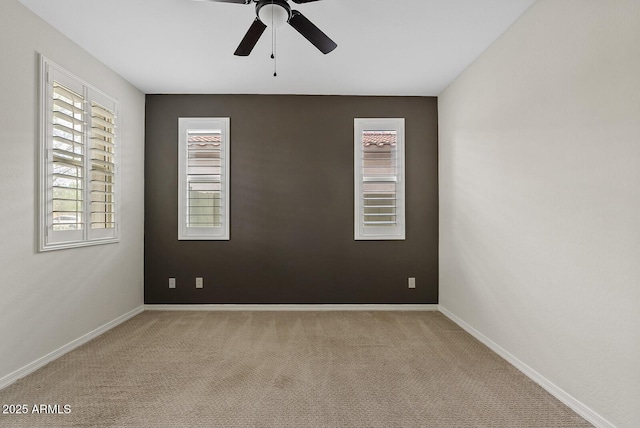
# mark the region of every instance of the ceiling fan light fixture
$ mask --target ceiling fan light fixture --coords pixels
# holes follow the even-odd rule
[[[290,17],[290,9],[285,6],[282,1],[272,1],[274,2],[266,1],[258,3],[257,8],[257,14],[259,18],[265,25],[274,27],[275,28],[279,28],[289,21]]]

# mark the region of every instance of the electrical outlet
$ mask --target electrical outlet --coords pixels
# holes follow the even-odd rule
[[[169,278],[169,288],[172,289],[176,288],[176,279],[174,278]]]
[[[409,278],[408,279],[408,288],[412,289],[416,288],[415,279],[416,278],[411,277]]]
[[[196,288],[203,288],[203,278],[201,277],[196,277]]]

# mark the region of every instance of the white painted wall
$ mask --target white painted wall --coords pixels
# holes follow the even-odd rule
[[[14,0],[1,0],[0,5],[0,95],[0,151],[2,159],[0,194],[2,204],[0,214],[0,384],[16,371],[64,345],[138,307],[143,304],[143,231],[144,95]],[[38,52],[43,54],[120,101],[119,125],[122,181],[122,196],[121,243],[44,253],[36,253],[36,236],[37,140],[38,118],[37,92],[39,83]]]
[[[440,302],[443,308],[592,411],[593,420],[603,426],[640,427],[640,1],[634,0],[540,0],[439,97],[440,165]]]

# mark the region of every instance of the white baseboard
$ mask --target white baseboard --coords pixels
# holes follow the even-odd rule
[[[590,423],[599,428],[615,428],[615,425],[608,421],[590,408],[559,387],[496,343],[482,333],[471,326],[446,308],[440,305],[439,311],[492,350],[531,379]]]
[[[144,311],[144,307],[140,306],[125,314],[124,314],[113,320],[82,336],[76,339],[40,358],[13,372],[1,378],[0,379],[0,390],[7,387],[16,381],[30,374],[40,368],[93,339]]]
[[[438,311],[438,304],[149,304],[144,306],[144,310],[157,311]]]

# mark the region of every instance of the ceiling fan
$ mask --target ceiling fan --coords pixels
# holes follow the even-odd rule
[[[292,10],[287,0],[209,0],[207,1],[230,3],[245,4],[256,3],[255,9],[256,17],[233,55],[240,56],[248,56],[269,24],[276,28],[285,23],[289,24],[324,54],[331,52],[337,47],[336,43],[297,10]],[[294,3],[299,4],[307,3],[320,0],[292,0]]]

